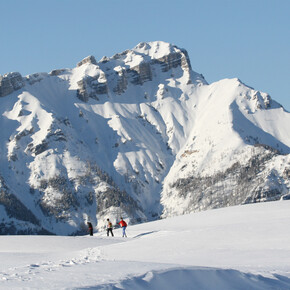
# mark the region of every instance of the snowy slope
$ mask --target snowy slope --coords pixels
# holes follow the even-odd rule
[[[158,42],[141,43],[134,48],[108,58],[104,56],[98,63],[92,55],[84,59],[74,69],[61,69],[22,77],[16,72],[0,77],[0,122],[1,126],[0,153],[0,207],[1,233],[39,233],[76,234],[85,232],[85,221],[89,219],[97,229],[103,229],[107,216],[116,221],[122,215],[133,223],[206,209],[259,201],[276,200],[289,193],[290,114],[267,95],[246,86],[238,79],[223,80],[209,85],[201,75],[193,71],[186,51],[168,43]]]
[[[105,233],[101,232],[92,236],[73,237],[33,236],[2,236],[0,240],[0,289],[218,289],[290,289],[290,256],[289,235],[290,201],[279,201],[277,202],[253,204],[206,211],[128,227],[127,232],[129,238],[121,238],[121,229],[114,231],[116,237],[106,237]]]
[[[203,209],[220,207],[221,205],[233,205],[247,202],[273,200],[289,193],[289,149],[290,135],[289,126],[290,122],[289,115],[281,106],[271,99],[269,95],[254,90],[246,86],[239,79],[225,80],[199,88],[197,94],[201,100],[197,107],[196,124],[191,131],[187,141],[177,155],[174,163],[164,182],[163,197],[162,203],[166,206],[163,215],[181,214]]]

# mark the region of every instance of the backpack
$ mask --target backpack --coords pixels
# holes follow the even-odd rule
[[[110,221],[108,224],[109,229],[110,228],[112,228],[112,223]]]

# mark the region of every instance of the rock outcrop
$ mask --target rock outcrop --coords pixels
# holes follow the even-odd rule
[[[115,68],[117,81],[117,84],[113,89],[114,92],[120,95],[121,94],[125,92],[127,88],[128,84],[128,78],[126,69],[123,67],[120,66]]]
[[[152,75],[151,64],[146,62],[142,62],[137,66],[132,68],[127,72],[132,75],[131,83],[135,85],[141,85],[145,82],[150,81],[152,81]]]
[[[77,67],[79,67],[83,65],[84,64],[89,63],[97,65],[97,64],[96,60],[94,56],[89,56],[83,59],[83,60],[78,63],[77,62]]]
[[[29,75],[24,78],[28,81],[28,82],[31,86],[32,85],[36,83],[41,81],[49,75],[48,73],[35,73],[30,75]]]
[[[15,91],[21,89],[25,84],[23,79],[20,73],[18,72],[11,72],[13,73],[9,73],[2,76],[0,74],[0,97],[3,97],[10,94]]]
[[[108,94],[108,89],[107,82],[106,80],[100,81],[100,76],[93,77],[89,76],[86,76],[77,83],[78,84],[77,97],[81,100],[85,102],[87,102],[89,98],[92,98],[98,100],[98,95]]]
[[[52,70],[49,74],[51,76],[56,76],[60,75],[66,71],[65,69],[54,69],[56,70]]]
[[[179,66],[183,69],[187,71],[191,70],[191,67],[190,60],[189,60],[187,52],[184,50],[180,50],[180,52],[177,52],[171,53],[153,61],[154,63],[158,63],[161,65],[163,73],[164,72],[166,72],[173,68],[175,68]]]

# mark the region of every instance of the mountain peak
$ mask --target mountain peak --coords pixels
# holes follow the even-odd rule
[[[77,64],[77,67],[82,66],[82,65],[88,63],[97,65],[95,64],[97,64],[96,60],[94,56],[91,55],[85,58]]]
[[[158,59],[168,55],[172,53],[180,52],[182,50],[180,49],[174,45],[163,41],[154,41],[152,42],[142,42],[140,43],[132,49],[132,51],[146,55],[150,56],[153,59]]]
[[[110,92],[117,93],[119,96],[129,90],[131,85],[143,85],[148,82],[153,81],[158,81],[158,75],[163,72],[166,79],[178,76],[183,78],[181,82],[185,85],[194,84],[207,84],[203,77],[199,74],[192,71],[190,61],[186,50],[178,48],[177,46],[161,41],[155,41],[153,42],[142,42],[132,49],[118,53],[109,58],[104,56],[98,63],[93,56],[88,56],[77,64],[78,68],[81,67],[80,72],[80,78],[76,79],[74,88],[77,88],[79,100],[80,99],[86,102],[91,98],[98,100],[100,95],[110,95]],[[95,64],[92,67],[87,64]],[[83,67],[84,63],[88,65]]]

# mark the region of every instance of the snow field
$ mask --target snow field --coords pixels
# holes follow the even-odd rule
[[[58,236],[0,236],[0,289],[290,289],[290,233],[289,229],[290,209],[290,201],[273,202],[239,206],[207,211],[128,227],[127,232],[128,238],[121,238],[121,229],[114,230],[115,238],[107,237],[105,232],[96,233],[93,237],[87,236],[70,237]]]

